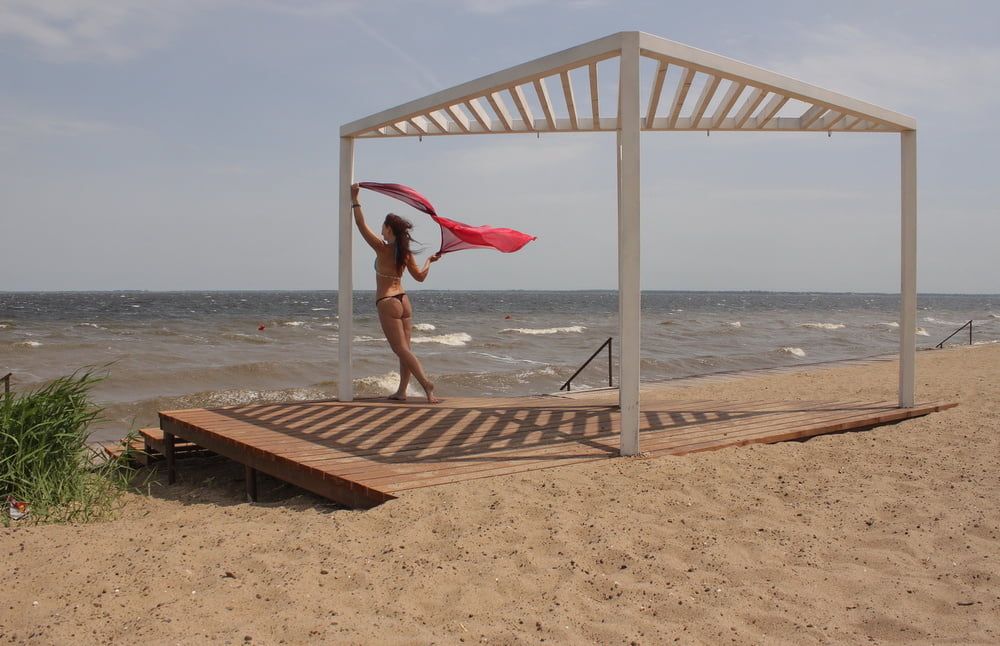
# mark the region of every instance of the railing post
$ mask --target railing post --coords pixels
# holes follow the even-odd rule
[[[612,339],[610,336],[607,342],[608,348],[608,373],[609,381],[608,386],[613,388],[613,381],[612,374],[613,376],[612,343]]]

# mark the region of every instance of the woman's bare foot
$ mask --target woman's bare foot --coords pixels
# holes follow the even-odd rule
[[[434,389],[433,384],[427,384],[424,388],[426,395],[428,404],[433,404],[440,403],[441,399],[434,397],[433,393]]]
[[[407,395],[404,391],[403,393],[397,391],[397,392],[389,396],[388,399],[398,401],[407,401]]]

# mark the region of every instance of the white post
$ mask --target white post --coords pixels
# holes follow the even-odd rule
[[[353,334],[353,296],[352,263],[353,220],[351,204],[350,187],[353,182],[354,170],[354,138],[342,137],[340,151],[339,238],[338,333],[339,364],[338,383],[338,400],[343,401],[353,401],[353,372],[351,363]]]
[[[913,406],[915,393],[916,315],[916,263],[917,241],[917,184],[916,131],[902,131],[901,135],[901,272],[900,327],[899,390],[899,407],[906,408]]]
[[[639,454],[640,376],[640,243],[640,147],[639,32],[624,33],[620,64],[618,137],[619,173],[619,329],[620,371],[619,394],[621,427],[620,454],[625,456]]]

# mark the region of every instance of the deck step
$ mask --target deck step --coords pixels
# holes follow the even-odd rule
[[[139,432],[147,452],[163,455],[164,450],[164,433],[160,428],[154,427],[140,429]],[[196,444],[176,437],[174,447],[176,453],[183,453],[200,449]]]

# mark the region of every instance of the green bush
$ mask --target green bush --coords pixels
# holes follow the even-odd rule
[[[90,425],[99,417],[101,410],[91,401],[90,390],[103,376],[88,369],[55,380],[40,389],[24,394],[3,396],[0,405],[0,495],[4,504],[3,519],[7,524],[6,501],[8,495],[30,504],[30,519],[34,521],[85,521],[104,515],[111,509],[119,494],[128,484],[132,475],[125,459],[97,461],[95,452],[87,443]]]

